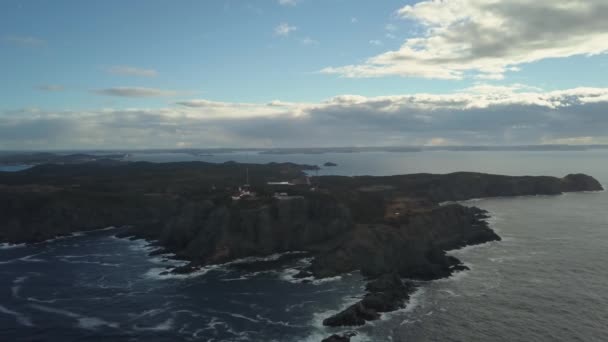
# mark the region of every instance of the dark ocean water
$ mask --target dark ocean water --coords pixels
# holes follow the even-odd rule
[[[224,267],[212,268],[188,277],[163,277],[158,274],[175,261],[162,257],[150,258],[145,243],[113,238],[114,230],[89,233],[32,246],[0,249],[0,341],[7,341],[240,341],[317,341],[335,331],[321,327],[321,320],[363,294],[361,278],[355,274],[324,282],[301,284],[290,278],[296,268],[306,265],[307,259],[295,260],[273,272],[243,273]],[[608,212],[608,192],[530,197],[486,199],[467,202],[488,210],[492,213],[491,225],[504,240],[451,252],[472,269],[448,279],[423,283],[406,309],[386,315],[381,320],[358,329],[357,341],[605,341],[608,333]],[[562,176],[571,172],[584,172],[595,176],[604,184],[608,184],[608,153],[601,151],[586,152],[468,152],[374,153],[278,156],[274,155],[234,154],[200,158],[209,161],[233,160],[247,162],[287,161],[316,164],[332,161],[340,165],[322,173],[379,175],[419,172],[441,173],[462,170],[518,175],[525,174]],[[133,155],[134,159],[159,159],[153,161],[172,161],[193,159],[183,155]]]

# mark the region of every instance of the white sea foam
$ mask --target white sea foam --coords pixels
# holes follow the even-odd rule
[[[148,241],[142,239],[138,239],[136,240],[125,240],[130,242],[129,248],[133,251],[142,252],[140,251],[147,252],[151,252],[157,249],[157,247],[152,246],[152,243]]]
[[[24,243],[19,244],[1,243],[0,246],[0,250],[4,250],[18,248],[24,247],[27,245]]]
[[[282,253],[277,253],[266,256],[260,257],[248,257],[235,260],[225,264],[227,265],[238,264],[243,264],[261,262],[275,261],[285,256],[301,254],[307,254],[307,252],[299,251],[292,251],[288,252]]]
[[[136,325],[132,328],[137,331],[168,331],[173,329],[175,323],[173,318],[168,318],[168,319],[154,326],[144,327],[138,326]]]
[[[59,309],[41,305],[35,304],[30,304],[29,306],[37,310],[49,313],[51,313],[71,318],[77,320],[77,326],[84,329],[93,330],[103,326],[114,328],[118,328],[120,324],[113,322],[109,322],[97,317],[91,317],[78,314],[67,310]]]
[[[118,254],[97,254],[93,253],[95,254],[76,255],[65,255],[61,256],[61,258],[74,259],[79,258],[98,257],[109,257],[118,256]]]
[[[0,265],[5,264],[11,264],[15,262],[21,261],[22,262],[46,262],[46,260],[41,259],[37,258],[33,258],[36,256],[41,254],[43,253],[38,253],[36,254],[30,255],[14,259],[4,261],[0,261]]]
[[[0,313],[4,313],[5,314],[14,316],[17,322],[22,325],[30,327],[34,326],[30,318],[20,313],[9,309],[1,305],[0,306]]]
[[[302,308],[307,305],[305,304],[311,304],[316,302],[314,301],[305,301],[303,302],[298,304],[288,305],[285,309],[286,312],[289,312],[297,308]]]
[[[78,327],[85,329],[91,330],[95,330],[98,328],[105,326],[117,329],[116,328],[120,327],[118,323],[108,322],[104,320],[94,317],[83,317],[78,319]]]
[[[36,243],[36,245],[42,244],[59,241],[59,240],[63,240],[72,238],[77,237],[84,236],[86,232],[73,232],[75,233],[66,234],[68,235],[59,236],[49,239]]]
[[[64,262],[72,264],[90,264],[102,266],[111,267],[119,267],[122,265],[116,264],[108,263],[93,261],[76,260],[72,260],[64,258],[58,258],[63,262]]]
[[[21,284],[25,282],[27,279],[31,277],[31,275],[25,275],[27,276],[23,276],[16,278],[13,282],[13,286],[11,287],[11,291],[14,298],[20,298],[19,293],[21,289]]]
[[[35,254],[19,258],[18,260],[20,261],[27,262],[45,262],[47,261],[39,258],[33,258],[36,256],[41,254],[43,253],[37,253],[39,254]]]
[[[105,231],[117,229],[120,227],[110,226],[109,227],[97,229],[84,231],[84,233],[90,233],[102,231]]]
[[[146,272],[144,276],[150,279],[160,280],[177,279],[188,279],[202,276],[212,271],[225,271],[225,265],[221,264],[222,265],[211,265],[199,268],[198,270],[189,273],[183,274],[177,274],[171,273],[171,270],[167,268],[152,268]],[[161,274],[166,272],[166,274]]]
[[[407,314],[412,312],[420,306],[423,301],[424,295],[426,293],[426,289],[422,287],[418,287],[415,292],[411,294],[409,300],[404,308],[394,311],[382,314],[381,321],[384,321],[392,319],[397,316],[402,316],[403,314]]]

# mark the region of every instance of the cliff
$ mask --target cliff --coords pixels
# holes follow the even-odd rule
[[[260,256],[289,251],[305,251],[314,257],[312,265],[299,276],[328,277],[357,270],[370,279],[369,292],[360,302],[326,321],[326,325],[357,325],[379,317],[379,313],[396,309],[405,303],[411,289],[410,284],[402,284],[399,277],[428,280],[449,276],[452,272],[466,268],[456,258],[446,255],[447,250],[501,239],[486,225],[487,214],[482,210],[457,204],[440,205],[444,202],[496,196],[549,195],[572,191],[597,191],[603,188],[594,178],[579,173],[562,177],[515,177],[474,173],[456,173],[444,175],[420,174],[383,177],[349,177],[329,176],[307,179],[305,172],[317,167],[286,163],[265,165],[228,163],[218,164],[197,163],[89,163],[74,165],[43,165],[15,173],[0,173],[0,243],[37,242],[78,231],[115,226],[129,226],[120,235],[155,240],[159,247],[192,262],[188,266],[174,271],[186,272],[204,265],[227,262],[241,257]],[[272,185],[268,183],[289,181],[289,185]],[[246,173],[251,183],[243,190]]]

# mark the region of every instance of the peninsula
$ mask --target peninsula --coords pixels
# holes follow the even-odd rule
[[[368,279],[367,294],[357,303],[324,321],[327,326],[355,326],[379,318],[381,313],[395,310],[405,305],[414,286],[401,278],[428,280],[441,278],[467,268],[459,260],[445,253],[452,249],[501,239],[484,220],[489,217],[485,211],[452,202],[482,197],[536,195],[556,195],[565,192],[602,190],[600,183],[585,174],[573,174],[562,177],[516,177],[464,172],[441,175],[419,174],[379,177],[309,176],[305,171],[316,170],[318,166],[287,163],[256,164],[187,162],[180,163],[113,162],[41,165],[19,172],[0,172],[0,243],[34,243],[79,231],[115,226],[125,226],[119,236],[153,240],[161,252],[170,252],[191,263],[170,272],[190,272],[207,265],[225,263],[241,258],[293,251],[305,252],[314,261],[297,276],[303,279],[330,277],[358,270]],[[343,336],[333,335],[326,341],[349,341],[349,333]]]

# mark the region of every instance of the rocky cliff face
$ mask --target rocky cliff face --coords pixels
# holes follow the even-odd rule
[[[398,272],[402,277],[427,280],[449,276],[458,266],[458,261],[445,255],[445,251],[472,244],[477,244],[501,239],[487,225],[483,220],[485,217],[483,212],[476,208],[469,208],[459,205],[451,205],[440,207],[435,207],[412,215],[397,225],[370,224],[366,225],[359,224],[336,244],[316,257],[311,267],[311,273],[321,277],[327,277],[359,269],[367,277],[374,277],[385,273]]]
[[[243,208],[239,205],[215,205],[209,201],[198,203],[187,203],[156,232],[151,232],[148,227],[135,227],[130,233],[139,236],[153,237],[159,239],[159,244],[185,258],[199,264],[220,263],[248,256],[259,256],[288,251],[307,251],[317,245],[336,238],[348,232],[353,225],[350,213],[346,207],[327,196],[305,197],[298,197],[276,200],[256,208]]]

